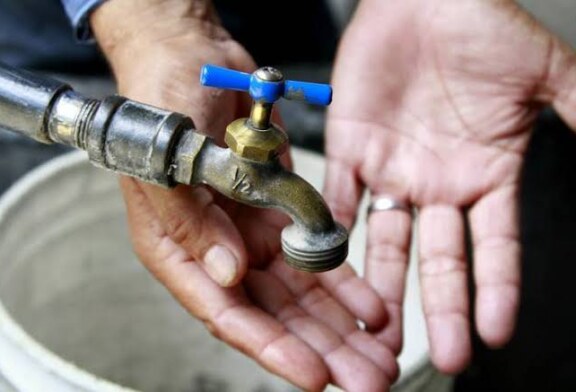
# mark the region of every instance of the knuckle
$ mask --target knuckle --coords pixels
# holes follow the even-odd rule
[[[453,257],[443,256],[438,256],[428,259],[423,259],[420,266],[420,272],[423,277],[433,277],[456,273],[458,274],[467,272],[467,265],[463,261]]]
[[[404,262],[408,260],[408,251],[398,244],[385,240],[381,240],[370,245],[370,256],[377,260],[383,261],[394,262]]]
[[[176,243],[182,245],[189,237],[190,239],[190,234],[194,232],[194,227],[193,222],[185,217],[181,216],[173,216],[165,222],[165,228],[166,232],[171,239]]]

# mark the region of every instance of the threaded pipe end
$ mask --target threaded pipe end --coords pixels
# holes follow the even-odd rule
[[[333,230],[328,232],[316,233],[309,232],[295,225],[291,225],[285,228],[282,234],[282,248],[287,264],[298,270],[317,273],[331,270],[336,268],[344,262],[348,254],[348,234],[345,228],[341,225],[336,223]]]

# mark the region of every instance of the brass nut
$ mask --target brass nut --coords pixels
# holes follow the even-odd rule
[[[272,124],[267,130],[260,130],[252,128],[248,123],[248,119],[242,118],[235,121],[228,125],[225,136],[225,141],[229,148],[236,154],[244,158],[264,162],[272,159],[283,152],[287,145],[288,138],[285,132]]]

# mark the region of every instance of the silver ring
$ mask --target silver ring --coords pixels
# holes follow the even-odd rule
[[[412,206],[404,201],[396,199],[390,196],[379,196],[372,198],[367,210],[367,214],[369,215],[374,212],[381,211],[398,210],[406,212],[412,215]]]

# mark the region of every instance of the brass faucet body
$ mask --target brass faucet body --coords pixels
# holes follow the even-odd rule
[[[188,131],[182,138],[181,148],[176,152],[174,177],[177,182],[185,184],[206,184],[228,197],[241,203],[257,207],[277,209],[289,215],[293,223],[282,231],[282,247],[286,262],[297,269],[312,272],[320,272],[330,270],[338,266],[345,260],[348,250],[348,233],[341,225],[334,221],[329,209],[321,196],[312,186],[299,176],[285,169],[277,157],[264,161],[247,159],[229,149],[219,147],[210,139]]]

